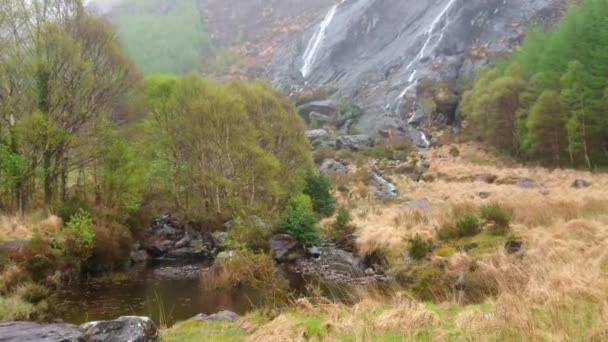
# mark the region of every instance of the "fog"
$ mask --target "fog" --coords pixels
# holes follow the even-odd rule
[[[102,13],[104,13],[112,9],[112,7],[121,2],[125,0],[85,0],[85,4],[93,6],[96,8]]]

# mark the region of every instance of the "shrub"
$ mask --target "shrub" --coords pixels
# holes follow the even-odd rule
[[[57,209],[57,215],[62,219],[64,224],[67,224],[73,216],[81,211],[90,212],[90,208],[88,203],[82,199],[76,198],[71,198],[64,201]]]
[[[70,220],[64,228],[63,233],[65,241],[63,246],[65,255],[69,264],[77,268],[90,257],[95,245],[95,233],[93,229],[93,223],[90,214],[82,209],[81,209],[76,214],[72,215]]]
[[[22,285],[16,290],[16,294],[22,299],[27,302],[33,304],[37,304],[41,302],[49,297],[49,290],[45,287],[41,285],[32,283],[27,283]]]
[[[248,218],[238,218],[234,219],[228,231],[227,241],[224,243],[224,247],[231,249],[240,249],[247,248],[256,251],[268,249],[268,241],[273,233],[273,231],[267,224],[257,217],[253,216]]]
[[[332,216],[335,210],[335,201],[330,192],[330,183],[327,177],[320,173],[314,173],[310,172],[305,179],[305,183],[304,194],[309,196],[312,201],[312,205],[315,212],[325,216]]]
[[[14,264],[9,264],[0,274],[0,295],[5,295],[12,291],[17,285],[25,280],[26,276],[23,271],[18,265]]]
[[[450,155],[454,157],[458,157],[460,156],[460,152],[458,148],[454,146],[450,148],[449,153]]]
[[[266,254],[259,254],[249,250],[240,250],[234,257],[217,260],[214,268],[207,272],[201,273],[201,285],[204,290],[212,290],[230,288],[234,288],[244,286],[260,291],[264,304],[279,304],[286,303],[287,296],[289,292],[289,285],[286,279],[281,277],[276,277],[276,266],[272,257]]]
[[[476,235],[480,233],[481,229],[481,225],[477,217],[473,215],[466,215],[457,220],[456,225],[457,237],[471,237]]]
[[[29,320],[33,319],[37,311],[36,306],[23,300],[19,296],[15,295],[9,296],[0,296],[0,322],[10,321],[25,320]]]
[[[428,255],[429,252],[430,242],[421,238],[418,234],[415,237],[409,240],[407,249],[409,254],[412,259],[417,260],[421,260]]]
[[[128,259],[131,251],[133,240],[132,235],[128,227],[124,225],[114,221],[110,218],[98,219],[94,228],[94,245],[90,254],[90,258],[87,267],[95,268],[95,270],[102,270],[109,269],[122,264]]]
[[[40,237],[34,237],[25,244],[21,249],[20,256],[24,269],[31,275],[34,280],[42,280],[54,272],[57,266],[57,259],[49,243],[44,239]]]
[[[342,231],[347,229],[350,223],[351,219],[351,215],[349,210],[345,207],[340,207],[338,210],[336,218],[334,225],[334,228]]]
[[[508,233],[511,221],[513,218],[513,212],[511,209],[502,207],[498,204],[494,203],[492,204],[484,205],[479,210],[481,218],[492,225],[490,229],[493,233],[500,235],[504,235]]]
[[[10,259],[7,252],[4,249],[0,248],[0,271],[1,271],[9,264],[10,260]]]
[[[319,242],[319,236],[315,216],[312,209],[312,203],[310,197],[301,193],[292,198],[288,207],[279,219],[279,226],[280,230],[306,245],[313,245]]]
[[[439,239],[445,241],[457,238],[458,236],[456,229],[451,225],[448,224],[444,224],[446,225],[441,226],[437,233]]]

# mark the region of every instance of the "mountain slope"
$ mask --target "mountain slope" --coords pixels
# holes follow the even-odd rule
[[[313,26],[298,40],[291,41],[275,56],[273,80],[276,85],[292,91],[305,84],[316,86],[333,86],[339,91],[333,97],[351,99],[366,111],[359,125],[366,132],[373,133],[386,128],[396,129],[407,121],[412,110],[421,109],[405,99],[414,97],[422,79],[454,81],[473,71],[476,66],[486,64],[490,56],[510,52],[514,45],[520,42],[525,32],[525,25],[534,20],[552,20],[560,16],[563,6],[563,0],[434,0],[425,1],[411,0],[346,0],[338,3],[328,23],[324,22],[334,9],[329,6],[325,15],[317,19],[318,24]],[[312,65],[304,80],[302,71],[306,47],[321,35]],[[448,121],[453,118],[456,107],[452,106],[445,115]]]

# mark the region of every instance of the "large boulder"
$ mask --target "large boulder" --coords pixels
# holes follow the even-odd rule
[[[379,190],[376,194],[377,197],[381,199],[387,199],[396,198],[398,195],[398,190],[397,186],[387,180],[380,174],[375,172],[371,174],[371,180],[375,183]]]
[[[328,132],[324,129],[315,129],[313,130],[309,130],[305,132],[306,137],[311,140],[319,139],[328,135]]]
[[[5,322],[0,324],[0,341],[5,342],[61,342],[84,341],[83,334],[76,326],[68,324],[40,324],[32,322]]]
[[[348,173],[348,163],[344,161],[340,161],[333,159],[325,159],[319,168],[320,173],[326,173],[330,171],[341,173]]]
[[[402,204],[400,207],[404,209],[426,210],[428,210],[431,208],[431,204],[429,200],[425,198],[421,198],[423,199],[417,199],[408,201]]]
[[[311,119],[311,113],[316,112],[325,115],[333,115],[336,111],[337,106],[333,101],[329,100],[325,100],[323,101],[316,101],[307,103],[299,106],[298,111],[300,115],[306,122],[310,123]]]
[[[271,253],[274,259],[280,262],[288,262],[303,258],[306,256],[306,252],[304,246],[299,242],[292,237],[288,235],[284,234],[276,234],[271,238],[269,242]]]
[[[590,184],[588,181],[581,179],[577,179],[572,183],[571,187],[577,189],[582,189],[591,186],[591,182]]]
[[[109,321],[99,321],[86,323],[78,327],[82,330],[84,338],[87,342],[127,341],[132,342],[153,342],[158,340],[158,331],[151,319],[146,317],[132,316],[124,316],[115,320]]]
[[[371,137],[367,135],[359,134],[361,135],[348,135],[342,136],[337,138],[336,143],[336,148],[340,149],[343,148],[348,148],[355,151],[362,150],[369,147],[374,143]]]

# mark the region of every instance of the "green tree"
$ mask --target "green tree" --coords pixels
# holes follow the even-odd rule
[[[305,181],[304,194],[308,195],[312,199],[312,203],[314,211],[325,216],[332,216],[335,210],[335,200],[330,193],[331,187],[329,180],[326,176],[321,173],[314,173],[312,172],[306,175]]]
[[[316,244],[320,241],[315,216],[313,210],[313,206],[311,198],[309,196],[302,194],[298,194],[291,199],[289,205],[279,219],[279,227],[281,231],[291,236],[305,245],[310,246]]]
[[[567,139],[565,130],[566,112],[559,93],[554,90],[546,90],[538,98],[531,110],[528,122],[528,128],[531,133],[533,141],[532,146],[535,152],[538,152],[541,156],[545,155],[549,157],[554,163],[559,164],[561,154],[567,144]]]

